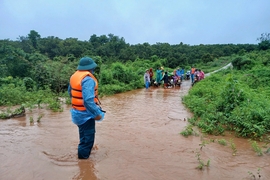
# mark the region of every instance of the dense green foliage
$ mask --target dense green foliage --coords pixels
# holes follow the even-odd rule
[[[33,62],[40,58],[40,60],[45,58],[53,60],[59,57],[66,57],[70,61],[72,61],[86,55],[102,57],[103,63],[121,62],[124,63],[128,61],[134,61],[137,59],[150,59],[154,58],[167,59],[168,61],[167,67],[174,68],[178,66],[185,66],[202,62],[203,63],[211,62],[220,57],[252,51],[258,49],[259,45],[249,44],[225,44],[205,45],[201,44],[192,46],[181,42],[179,44],[171,45],[167,43],[158,43],[151,45],[147,43],[132,45],[126,43],[124,38],[120,38],[112,34],[98,36],[94,34],[90,37],[88,41],[81,41],[76,38],[61,39],[53,36],[45,37],[41,37],[38,32],[31,30],[27,36],[20,36],[17,41],[4,40],[0,40],[0,52],[6,57],[1,57],[1,62],[5,62],[9,64],[12,62],[17,61],[21,63],[19,67],[27,67],[27,61],[29,61],[31,56],[31,62]],[[12,72],[13,67],[9,66],[8,72]],[[46,56],[44,57],[36,57],[38,56]]]
[[[31,107],[36,104],[39,108],[41,103],[42,104],[47,104],[49,108],[53,110],[54,111],[61,111],[60,102],[56,97],[49,87],[42,89],[36,89],[36,86],[33,85],[33,80],[29,78],[22,79],[16,78],[15,79],[10,76],[9,77],[1,78],[0,79],[1,86],[0,91],[0,106],[11,106],[20,104],[24,106],[25,107]]]
[[[142,87],[142,77],[146,68],[152,67],[154,70],[159,66],[165,66],[169,70],[181,66],[189,69],[193,63],[203,68],[211,66],[214,68],[222,66],[222,60],[225,62],[231,61],[226,58],[219,58],[222,56],[227,56],[245,51],[251,51],[257,49],[258,45],[247,44],[241,45],[235,45],[231,44],[223,45],[204,45],[192,46],[181,43],[177,45],[170,45],[167,43],[158,43],[151,45],[147,43],[132,45],[125,42],[124,38],[120,38],[112,34],[99,36],[92,35],[88,41],[81,41],[75,38],[68,38],[64,40],[51,36],[42,38],[37,31],[31,30],[27,36],[20,36],[17,41],[5,40],[0,40],[0,78],[4,78],[11,77],[15,79],[23,80],[26,91],[50,90],[54,93],[58,94],[66,91],[69,82],[69,78],[76,69],[80,58],[84,56],[89,56],[93,58],[99,66],[95,74],[100,82],[100,93],[104,95],[108,94],[112,94]],[[8,100],[1,100],[2,104],[13,104],[16,102],[5,102]],[[22,97],[20,101],[16,101],[17,103],[24,102]],[[7,86],[6,82],[0,86]]]
[[[270,66],[264,66],[270,62],[270,50],[266,51],[256,51],[240,56],[232,56],[234,68],[232,70],[228,69],[211,75],[198,83],[190,90],[188,95],[183,98],[183,102],[194,112],[195,118],[192,118],[190,122],[194,125],[196,125],[201,128],[203,132],[217,135],[222,134],[227,130],[234,131],[239,136],[256,138],[261,137],[270,132],[270,83],[269,79],[270,75]]]
[[[20,36],[17,41],[5,40],[0,40],[0,106],[22,105],[24,107],[32,107],[36,105],[40,108],[42,103],[54,111],[61,111],[61,99],[57,97],[62,96],[68,97],[67,90],[70,76],[75,72],[80,58],[84,56],[91,56],[98,65],[95,74],[99,82],[99,95],[109,95],[143,87],[143,77],[145,70],[151,67],[155,70],[158,67],[163,66],[170,71],[178,66],[187,69],[194,65],[203,69],[205,73],[210,72],[231,62],[235,70],[226,70],[211,76],[195,85],[184,99],[184,103],[194,112],[195,117],[189,120],[193,125],[197,125],[205,132],[212,134],[221,134],[228,130],[234,130],[239,136],[250,137],[260,137],[270,131],[269,102],[270,92],[269,88],[270,62],[270,53],[266,49],[270,49],[269,34],[262,34],[258,45],[250,44],[240,44],[190,45],[181,43],[174,45],[166,43],[158,43],[151,45],[147,43],[132,45],[126,43],[124,39],[112,34],[98,36],[92,35],[88,41],[81,41],[76,38],[68,38],[64,40],[54,36],[41,37],[38,32],[31,30],[27,36]]]
[[[62,92],[67,96],[67,88],[70,77],[75,71],[79,62],[69,62],[64,59],[60,61],[54,61],[48,60],[37,64],[36,69],[31,70],[30,73],[34,73],[32,77],[18,78],[20,77],[14,78],[11,76],[0,78],[0,82],[1,86],[0,91],[0,106],[5,105],[15,105],[27,102],[36,104],[38,101],[57,96],[63,95]],[[99,95],[109,95],[143,87],[144,85],[142,77],[145,72],[145,69],[159,64],[160,65],[166,63],[161,59],[155,62],[148,60],[142,60],[138,59],[133,62],[121,63],[117,62],[110,64],[102,64],[99,57],[93,57],[99,65],[99,70],[97,67],[96,75],[99,80]]]

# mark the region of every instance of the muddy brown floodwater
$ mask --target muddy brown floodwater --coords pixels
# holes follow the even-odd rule
[[[95,147],[89,160],[77,160],[78,128],[71,122],[69,106],[64,107],[64,112],[56,113],[44,109],[28,111],[25,117],[0,121],[0,180],[66,180],[70,179],[97,180],[194,180],[202,179],[207,180],[229,180],[252,179],[250,172],[258,179],[258,167],[262,180],[270,179],[270,155],[257,156],[247,139],[237,138],[229,135],[225,136],[190,136],[186,138],[179,134],[187,125],[187,118],[193,117],[181,102],[181,97],[187,93],[190,87],[190,82],[185,81],[180,88],[171,89],[155,88],[136,90],[101,99],[104,108],[107,112],[105,120],[96,124],[96,136]],[[217,139],[225,139],[229,141],[232,137],[238,151],[234,157],[231,145],[223,146],[217,143]],[[196,153],[200,155],[201,160],[205,163],[210,159],[210,166],[200,170],[196,168],[199,164]],[[209,139],[216,140],[207,144],[200,150],[202,143]],[[40,123],[35,122],[40,114],[44,114]],[[35,124],[29,124],[29,117],[34,117]]]

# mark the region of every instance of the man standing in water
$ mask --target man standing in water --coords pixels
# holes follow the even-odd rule
[[[98,92],[98,84],[97,80],[94,76],[94,71],[97,65],[89,56],[81,58],[76,72],[71,76],[68,91],[71,97],[72,109],[70,110],[72,119],[72,122],[78,126],[80,142],[78,146],[78,159],[85,159],[89,158],[92,149],[94,144],[95,134],[95,121],[102,121],[105,115],[105,111],[103,111],[99,105]]]
[[[158,67],[156,71],[156,82],[158,86],[162,83],[160,82],[162,78],[162,71],[160,67]]]

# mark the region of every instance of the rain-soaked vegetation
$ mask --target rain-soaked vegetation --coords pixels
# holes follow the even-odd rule
[[[266,51],[255,51],[241,55],[232,55],[232,62],[233,68],[226,69],[211,75],[207,78],[194,85],[187,95],[183,99],[183,101],[186,105],[194,114],[195,118],[190,119],[190,123],[197,126],[202,129],[202,132],[217,135],[221,135],[228,131],[233,131],[237,136],[253,138],[261,138],[268,135],[270,131],[270,83],[269,79],[270,75],[270,50]]]
[[[81,41],[76,38],[59,39],[58,37],[51,36],[42,38],[37,31],[31,30],[27,36],[20,36],[15,42],[8,39],[0,40],[0,106],[9,107],[18,106],[13,111],[9,108],[1,113],[1,118],[7,118],[17,114],[25,108],[48,108],[54,111],[62,111],[62,103],[70,103],[67,91],[70,76],[75,72],[80,58],[84,56],[91,56],[98,65],[95,75],[99,81],[99,96],[104,96],[144,87],[143,78],[144,70],[164,66],[166,71],[172,71],[179,66],[189,70],[193,66],[202,69],[205,73],[214,71],[232,61],[233,67],[214,74],[194,85],[187,96],[183,98],[183,102],[194,114],[194,118],[189,119],[190,123],[199,127],[203,132],[211,134],[222,134],[227,131],[235,132],[237,136],[259,138],[267,135],[270,130],[270,85],[270,67],[270,50],[269,34],[262,34],[258,44],[242,44],[190,45],[182,43],[171,45],[167,43],[158,43],[151,45],[147,43],[132,45],[126,43],[124,39],[112,34],[98,36],[92,35],[88,41]]]

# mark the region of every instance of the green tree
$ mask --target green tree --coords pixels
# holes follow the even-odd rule
[[[257,45],[259,45],[259,49],[261,50],[265,50],[270,49],[270,33],[263,33],[262,32],[261,37],[257,38],[258,42],[259,41],[261,42]]]
[[[51,59],[52,59],[57,56],[59,56],[63,54],[63,48],[64,50],[62,43],[61,45],[62,40],[57,37],[52,36],[48,36],[50,37],[40,39],[40,44],[39,49],[41,53],[46,55]]]
[[[30,42],[28,37],[23,36],[19,36],[18,41],[19,41],[20,47],[23,51],[27,53],[31,53],[33,51],[33,47]]]
[[[31,30],[29,34],[28,35],[28,39],[29,39],[31,43],[35,50],[36,48],[37,50],[38,42],[38,41],[41,37],[38,32],[34,31],[36,30]]]
[[[60,48],[61,48],[60,53],[62,56],[66,56],[70,54],[74,55],[75,57],[80,58],[82,55],[84,51],[86,51],[85,47],[84,49],[84,44],[80,42],[77,38],[68,38],[62,41],[60,41],[59,49]]]
[[[201,58],[204,63],[212,62],[214,59],[214,57],[209,53],[205,53],[207,54],[204,54]]]

